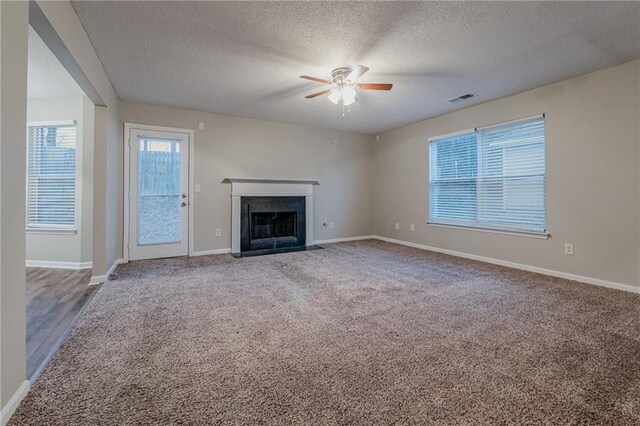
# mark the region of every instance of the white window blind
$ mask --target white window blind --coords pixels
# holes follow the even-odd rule
[[[492,229],[546,233],[545,178],[545,137],[544,116],[481,128],[454,136],[431,139],[429,144],[430,212],[429,222]]]
[[[28,131],[27,221],[27,226],[31,228],[73,228],[75,224],[76,168],[76,125],[44,125],[42,126],[29,126]]]

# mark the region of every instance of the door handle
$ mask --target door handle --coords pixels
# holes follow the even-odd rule
[[[187,197],[187,195],[183,193],[182,196],[183,199]]]
[[[181,205],[181,207],[186,207],[187,205],[187,203],[186,202],[182,202]]]

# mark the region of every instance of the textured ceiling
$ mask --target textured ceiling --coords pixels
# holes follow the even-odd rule
[[[220,113],[371,133],[376,133],[436,115],[628,61],[640,56],[640,2],[459,2],[394,3],[367,2],[73,2],[75,8],[121,100],[191,108]],[[343,119],[340,108],[324,98],[304,99],[305,95],[319,90],[320,85],[298,79],[302,73],[327,78],[332,67],[361,64],[372,68],[360,81],[394,83],[392,92],[360,92],[359,99]],[[452,105],[445,100],[471,91],[479,97]]]
[[[29,26],[28,57],[28,98],[71,96],[84,95],[83,91],[33,29]]]

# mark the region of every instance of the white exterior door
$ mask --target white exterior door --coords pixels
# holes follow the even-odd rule
[[[189,141],[190,135],[186,133],[153,130],[131,127],[128,134],[129,166],[129,230],[128,243],[130,260],[183,256],[188,255],[189,241]]]

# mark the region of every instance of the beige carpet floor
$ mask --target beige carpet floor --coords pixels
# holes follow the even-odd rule
[[[640,424],[640,295],[519,271],[377,241],[330,244],[323,250],[239,259],[227,255],[133,262],[118,269],[118,279],[103,285],[66,342],[15,413],[10,425],[327,424]]]

